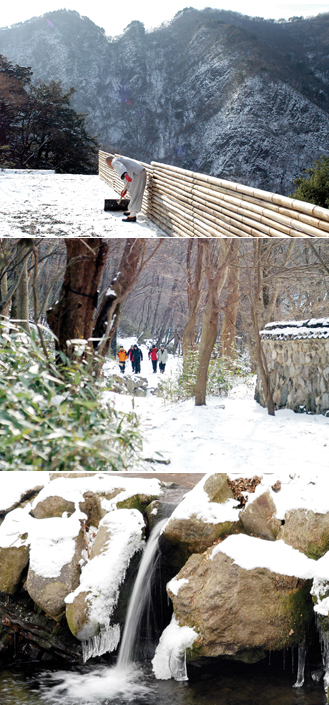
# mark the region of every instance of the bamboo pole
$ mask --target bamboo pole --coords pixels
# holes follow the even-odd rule
[[[193,223],[191,218],[187,220],[181,210],[175,209],[170,210],[164,203],[162,198],[155,196],[154,201],[152,205],[155,204],[158,211],[162,213],[164,217],[168,219],[173,218],[181,220],[184,225],[189,228],[193,231]]]
[[[304,213],[317,216],[321,219],[329,222],[329,211],[321,207],[291,198],[277,194],[246,186],[235,182],[231,182],[211,176],[187,171],[179,168],[161,164],[156,162],[150,162],[154,168],[164,167],[169,171],[173,170],[177,173],[189,175],[193,174],[193,178],[202,181],[212,184],[228,188],[229,190],[259,198],[276,204],[286,206]]]
[[[142,163],[147,172],[148,177],[142,205],[142,212],[152,220],[168,234],[175,237],[303,237],[329,237],[329,210],[290,198],[215,177],[152,161],[150,165]],[[122,191],[122,184],[117,174],[108,168],[105,161],[108,153],[99,151],[99,176],[117,192]]]
[[[280,221],[278,222],[268,217],[263,213],[267,213],[266,209],[259,209],[256,214],[254,211],[250,212],[237,206],[236,203],[232,203],[229,201],[224,203],[222,207],[216,203],[213,207],[212,211],[203,207],[204,213],[210,212],[214,213],[219,212],[224,212],[228,210],[245,217],[254,220],[254,227],[259,228],[259,224],[263,223],[274,229],[278,232],[278,237],[283,235],[285,236],[290,235],[296,237],[305,237],[305,233],[292,227],[291,228],[291,223],[288,219],[288,225],[286,225]],[[195,193],[194,196],[195,203],[203,204],[203,201],[199,199]],[[279,217],[284,218],[284,215]],[[271,211],[269,211],[270,215]]]
[[[191,236],[193,236],[193,222],[190,220],[186,221],[181,213],[177,210],[172,210],[169,214],[167,209],[163,207],[161,200],[155,199],[155,204],[156,202],[158,212],[162,214],[162,216],[168,220],[166,221],[171,220],[176,221],[185,229],[190,232]]]
[[[268,202],[266,205],[267,209],[295,219],[319,229],[329,232],[329,222],[323,221],[303,213],[299,213],[290,209]],[[241,194],[238,198],[247,203],[263,206],[263,201]],[[227,189],[219,189],[217,192],[217,198],[222,193],[230,198],[234,198]],[[202,186],[198,186],[198,190],[204,193],[207,193],[207,189]]]

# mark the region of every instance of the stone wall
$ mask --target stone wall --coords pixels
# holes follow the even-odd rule
[[[329,409],[329,339],[309,339],[290,340],[262,339],[262,345],[266,356],[274,402],[276,408],[288,408],[297,412],[326,413]],[[258,376],[255,392],[255,398],[262,406],[266,406],[263,388],[260,376]]]

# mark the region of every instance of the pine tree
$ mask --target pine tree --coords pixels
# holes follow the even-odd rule
[[[321,206],[325,208],[329,208],[329,157],[321,156],[321,158],[315,161],[314,166],[305,170],[307,177],[299,176],[294,180],[294,184],[296,184],[297,188],[290,196],[294,198]]]
[[[0,55],[0,146],[9,146],[9,153],[6,149],[6,160],[19,168],[53,169],[58,173],[79,173],[88,174],[97,173],[97,153],[99,145],[96,138],[88,134],[85,123],[86,115],[77,113],[70,105],[71,98],[75,91],[74,87],[63,93],[61,82],[52,81],[49,83],[41,82],[34,86],[31,81],[32,73],[30,69],[13,65]]]

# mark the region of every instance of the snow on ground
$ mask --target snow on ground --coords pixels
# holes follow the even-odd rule
[[[119,198],[118,194],[96,175],[64,175],[43,171],[4,170],[0,170],[0,237],[38,236],[51,237],[104,237],[108,238],[125,237],[138,237],[149,238],[166,237],[168,236],[142,214],[138,215],[136,224],[122,223],[123,212],[104,212],[104,199],[109,198]]]
[[[143,450],[143,458],[156,458],[158,453],[170,461],[169,465],[150,464],[150,469],[172,472],[227,472],[233,477],[271,474],[271,481],[273,485],[273,474],[281,480],[291,473],[314,479],[329,469],[329,418],[320,415],[297,414],[287,409],[276,411],[274,418],[253,399],[253,387],[241,384],[229,392],[229,397],[208,397],[206,406],[194,407],[194,398],[173,404],[164,404],[163,400],[150,392],[146,397],[135,397],[134,409],[140,415],[145,439]],[[152,364],[147,358],[147,347],[142,345],[143,359],[141,366],[141,376],[147,378],[151,389],[174,373],[180,360],[170,354],[164,375],[152,373]],[[106,392],[119,410],[127,411],[132,409],[132,396]],[[127,348],[137,339],[130,338],[117,340]],[[112,361],[107,367],[118,372],[118,365]],[[128,361],[125,371],[131,374],[131,367]]]

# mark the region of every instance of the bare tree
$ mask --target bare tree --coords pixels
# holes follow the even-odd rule
[[[238,257],[239,249],[239,243],[237,239],[232,240],[232,254],[234,258],[229,267],[226,288],[226,300],[224,306],[224,312],[221,333],[221,355],[227,358],[233,358],[235,351],[236,329],[237,316],[239,307],[240,273],[240,262]]]
[[[228,268],[233,256],[232,239],[224,239],[217,243],[211,242],[207,240],[204,244],[205,265],[205,269],[208,287],[208,296],[202,319],[202,331],[199,355],[199,362],[196,386],[195,391],[195,406],[205,405],[206,401],[206,390],[208,369],[212,351],[215,344],[218,333],[218,327],[220,307],[219,299],[227,278]]]
[[[185,357],[189,350],[194,348],[195,342],[195,328],[201,301],[203,281],[205,276],[204,261],[204,241],[199,239],[197,242],[197,252],[193,267],[192,260],[192,252],[194,244],[194,240],[190,240],[187,245],[186,259],[187,267],[187,285],[188,307],[189,314],[187,323],[184,329],[183,338],[183,356]]]

